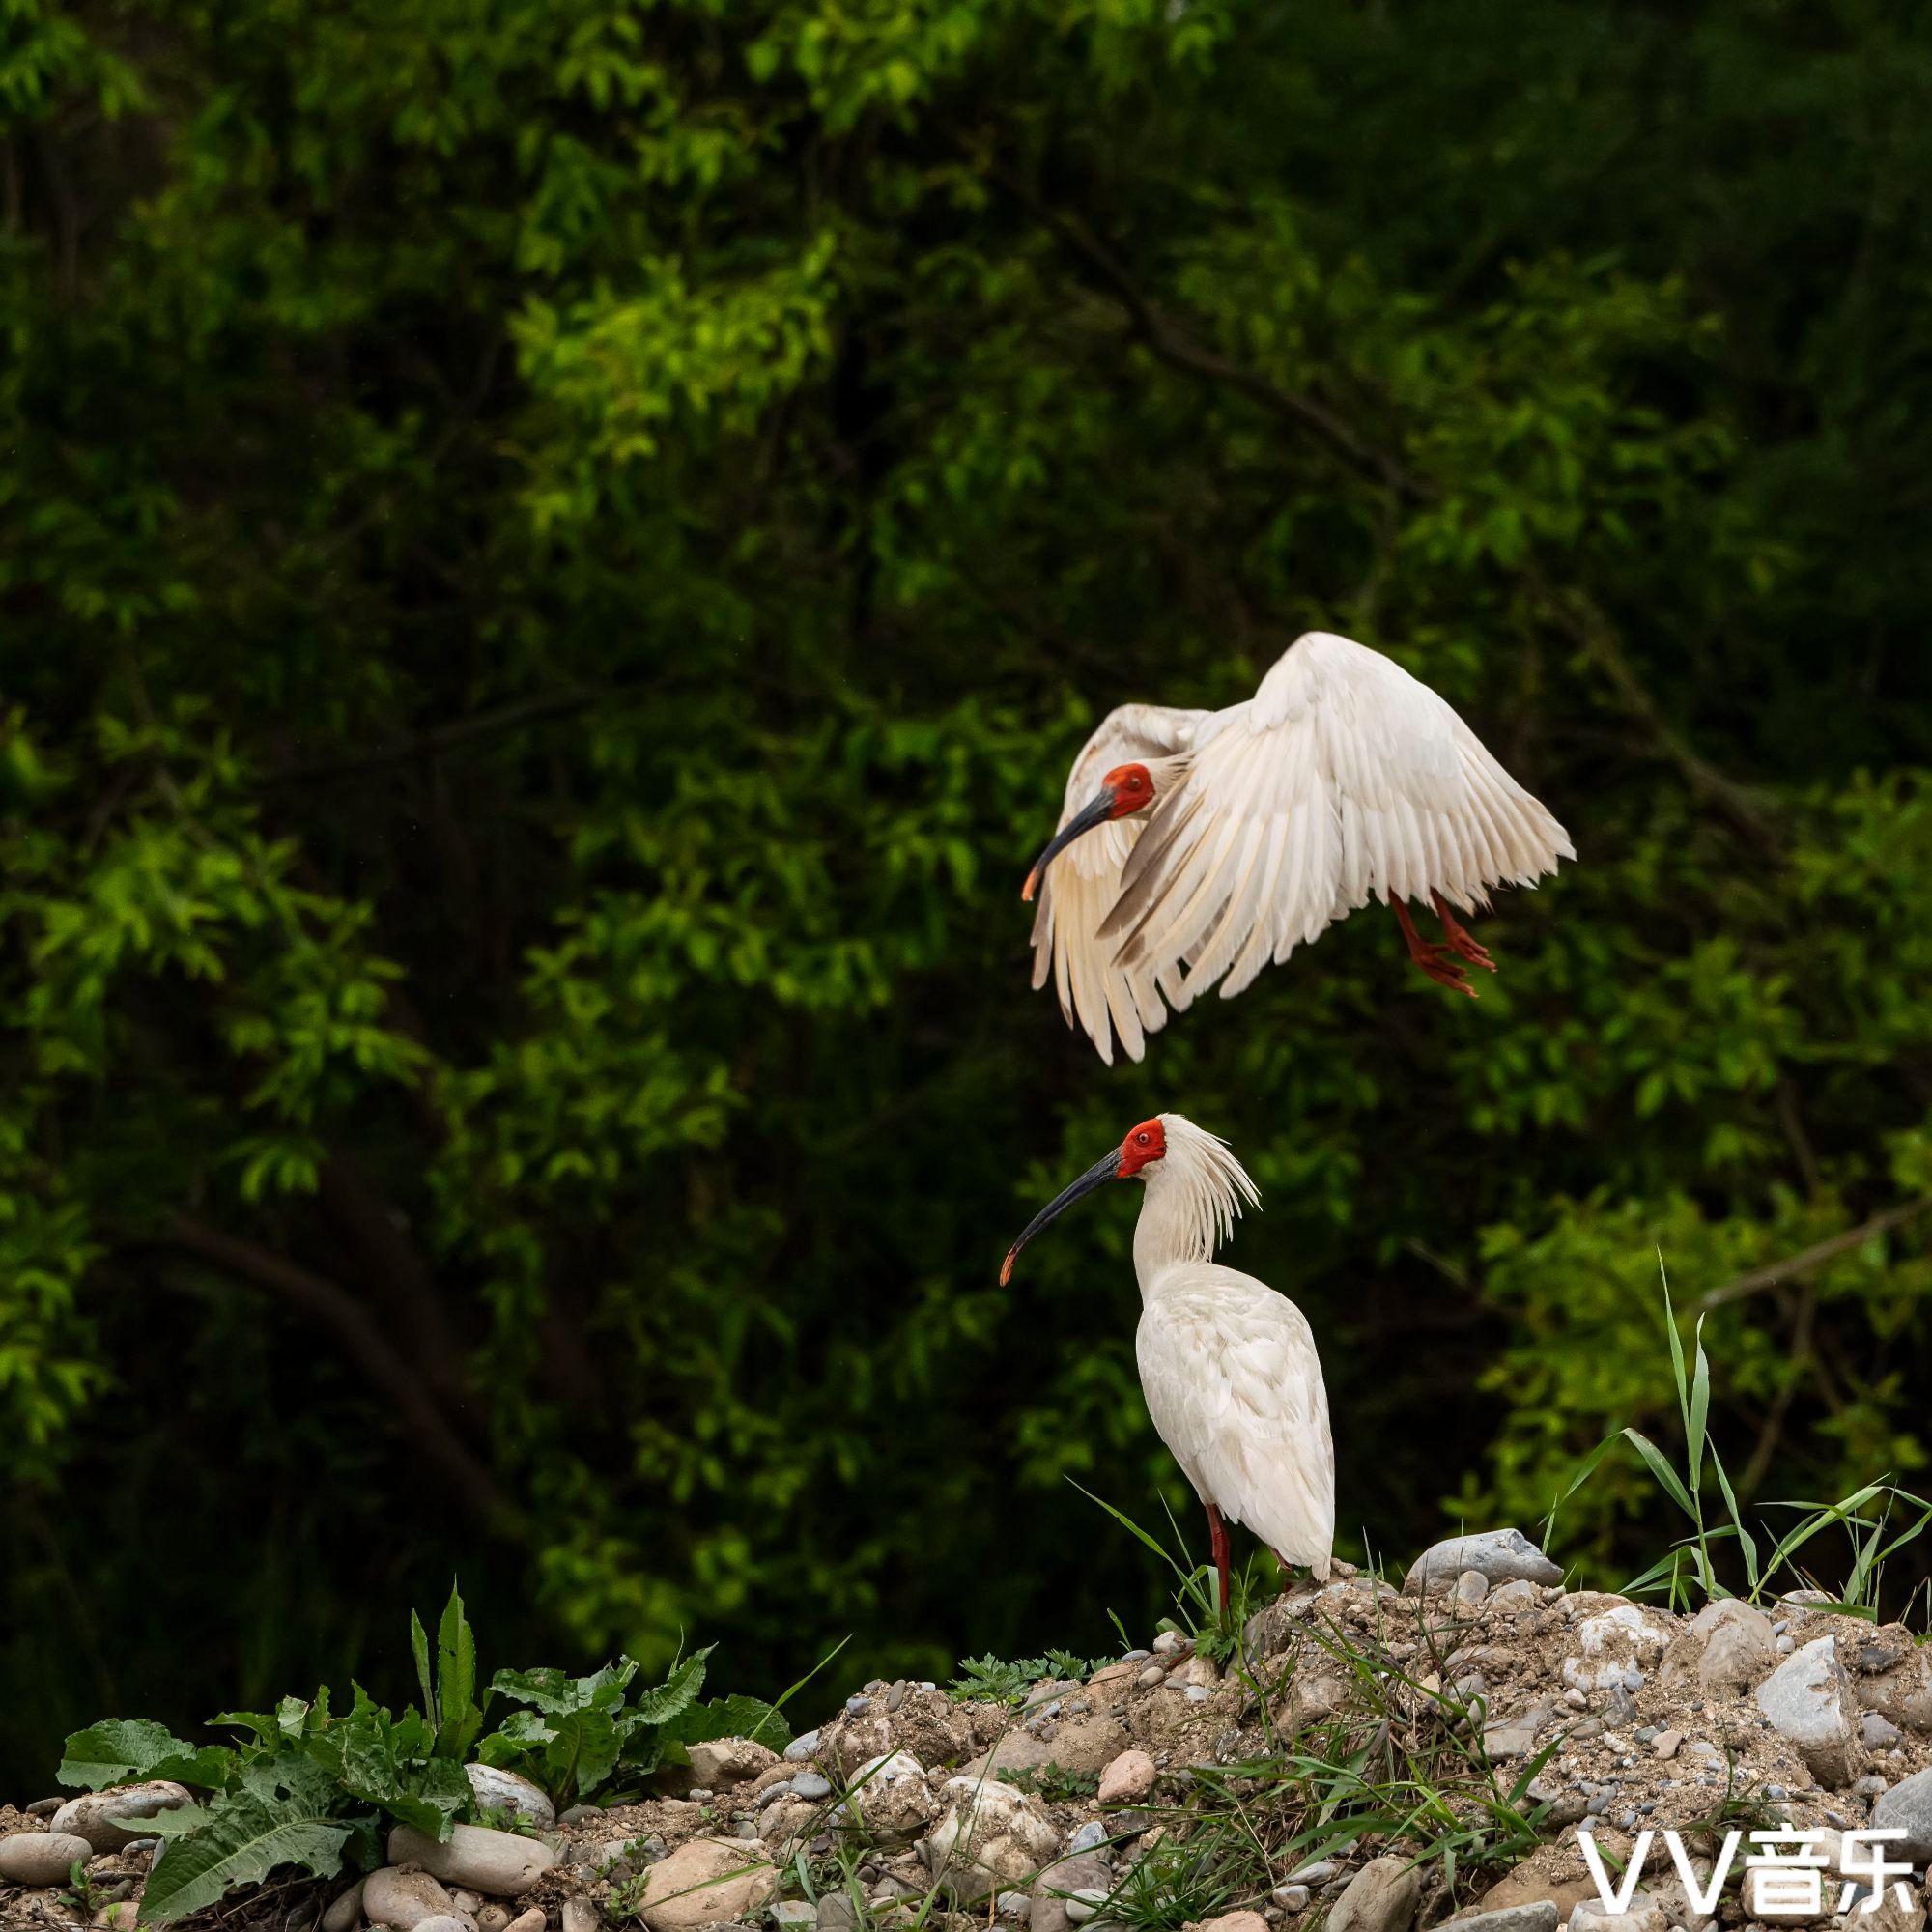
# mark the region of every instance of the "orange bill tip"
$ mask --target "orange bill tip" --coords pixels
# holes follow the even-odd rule
[[[1004,1261],[999,1274],[999,1284],[1003,1287],[1009,1285],[1015,1258],[1013,1252],[1009,1251]]]
[[[1034,899],[1038,882],[1039,873],[1037,866],[1028,873],[1020,895],[1023,903],[1030,903]]]

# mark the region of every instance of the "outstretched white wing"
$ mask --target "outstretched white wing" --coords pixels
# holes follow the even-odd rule
[[[1575,852],[1560,823],[1503,770],[1447,702],[1389,659],[1339,636],[1313,632],[1296,640],[1266,675],[1253,699],[1219,713],[1196,734],[1187,780],[1159,804],[1122,869],[1120,895],[1099,932],[1123,973],[1154,972],[1166,989],[1184,960],[1188,971],[1169,996],[1177,1010],[1219,979],[1224,999],[1243,990],[1271,957],[1275,962],[1372,897],[1427,899],[1433,889],[1465,910],[1488,903],[1489,888],[1507,881],[1528,886]]]
[[[1184,1266],[1162,1278],[1159,1293],[1148,1295],[1137,1333],[1136,1351],[1145,1395],[1154,1426],[1202,1499],[1263,1538],[1286,1560],[1328,1573],[1333,1535],[1335,1465],[1325,1387],[1312,1333],[1299,1309],[1259,1281],[1210,1262]]]
[[[1130,1059],[1142,1059],[1145,1033],[1158,1030],[1166,1016],[1151,966],[1131,971],[1114,963],[1096,934],[1118,893],[1122,868],[1148,819],[1117,819],[1074,840],[1052,861],[1039,885],[1032,944],[1036,952],[1033,983],[1038,989],[1052,974],[1066,1022],[1082,1027],[1109,1065],[1115,1030]],[[1073,763],[1065,790],[1061,828],[1096,796],[1104,774],[1118,765],[1167,757],[1185,750],[1208,712],[1130,703],[1113,710],[1094,732]]]

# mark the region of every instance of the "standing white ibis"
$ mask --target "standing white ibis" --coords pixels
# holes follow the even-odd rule
[[[1223,1141],[1171,1112],[1147,1121],[1037,1215],[1009,1249],[999,1276],[1005,1286],[1025,1243],[1074,1202],[1111,1181],[1139,1179],[1146,1187],[1132,1250],[1144,1306],[1135,1340],[1140,1377],[1151,1418],[1206,1508],[1223,1612],[1230,1601],[1228,1522],[1243,1523],[1267,1541],[1284,1566],[1303,1564],[1323,1581],[1329,1574],[1334,1517],[1334,1460],[1324,1381],[1309,1323],[1295,1305],[1262,1282],[1213,1262],[1214,1247],[1231,1236],[1243,1201],[1260,1203],[1255,1185]]]
[[[1453,915],[1487,907],[1491,888],[1508,882],[1529,886],[1576,853],[1561,824],[1509,775],[1446,701],[1384,655],[1338,635],[1309,632],[1288,648],[1249,699],[1215,713],[1134,704],[1113,710],[1082,750],[1069,777],[1060,827],[1028,875],[1021,897],[1039,899],[1033,934],[1036,989],[1053,973],[1066,1021],[1082,1026],[1109,1065],[1114,1033],[1134,1061],[1166,1017],[1218,980],[1223,999],[1243,991],[1261,971],[1376,896],[1393,908],[1413,963],[1437,983],[1474,997],[1464,963],[1494,972],[1494,962]],[[1408,911],[1408,901],[1432,904],[1443,926],[1442,943],[1424,943]]]

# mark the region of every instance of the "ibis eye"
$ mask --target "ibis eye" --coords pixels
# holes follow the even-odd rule
[[[1137,1137],[1138,1143],[1144,1146],[1148,1145],[1150,1141],[1150,1137],[1146,1132],[1142,1132]]]

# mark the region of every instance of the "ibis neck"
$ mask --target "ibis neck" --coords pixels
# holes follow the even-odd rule
[[[1211,1260],[1213,1245],[1212,1231],[1205,1226],[1184,1189],[1149,1181],[1132,1243],[1135,1267],[1144,1301],[1156,1290],[1162,1278],[1180,1266]]]

